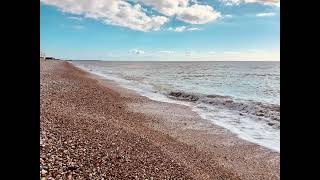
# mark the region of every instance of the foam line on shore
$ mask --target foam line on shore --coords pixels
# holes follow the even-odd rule
[[[252,116],[251,114],[245,114],[239,115],[239,112],[230,111],[235,108],[239,108],[239,106],[235,106],[230,109],[221,108],[220,106],[225,103],[221,102],[221,99],[228,99],[224,101],[230,101],[230,97],[216,96],[219,98],[213,99],[211,96],[204,100],[211,100],[212,104],[216,104],[219,103],[219,106],[207,106],[211,103],[206,103],[201,102],[196,103],[193,101],[185,101],[185,99],[170,98],[170,96],[157,92],[153,91],[152,87],[150,86],[138,84],[134,84],[130,81],[116,76],[111,74],[107,74],[75,64],[74,65],[86,71],[115,82],[121,86],[128,89],[132,90],[143,96],[155,101],[178,104],[183,105],[190,107],[192,111],[196,112],[201,118],[208,120],[215,124],[219,126],[227,129],[238,136],[240,138],[253,143],[260,145],[277,152],[280,152],[280,129],[276,127],[270,127],[268,119],[263,121],[261,117]],[[256,110],[247,106],[243,105],[242,109],[247,109],[252,111],[252,113],[261,113],[264,111]],[[279,122],[273,121],[271,125],[280,125]],[[265,110],[266,114],[268,113],[269,111]],[[195,97],[197,96],[187,96],[190,97]],[[237,105],[240,103],[233,103]],[[200,98],[197,97],[196,101]]]

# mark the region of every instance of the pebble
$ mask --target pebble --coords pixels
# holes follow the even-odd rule
[[[44,169],[42,169],[41,172],[42,176],[43,175],[47,174],[48,171]]]

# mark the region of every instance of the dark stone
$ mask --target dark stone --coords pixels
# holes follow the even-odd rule
[[[273,123],[269,122],[268,125],[272,126],[276,123]]]
[[[261,113],[259,113],[255,115],[259,116],[263,116],[265,115]]]
[[[77,169],[78,168],[74,166],[70,166],[66,169],[73,171]]]
[[[171,96],[178,97],[182,95],[182,93],[180,92],[170,92],[169,96],[170,95]]]
[[[191,99],[191,101],[195,101],[199,100],[199,98],[195,96],[192,96]]]

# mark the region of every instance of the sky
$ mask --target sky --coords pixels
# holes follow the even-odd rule
[[[81,60],[142,61],[264,61],[280,61],[280,0],[40,0],[40,48],[48,56],[64,59]]]

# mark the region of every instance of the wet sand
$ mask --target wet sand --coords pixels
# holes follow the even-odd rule
[[[226,130],[202,119],[187,106],[153,101],[134,92],[123,88],[112,82],[74,67],[71,63],[62,61],[41,61],[40,75],[41,79],[40,113],[40,176],[46,179],[52,177],[56,179],[279,179],[280,169],[280,154],[240,139]]]

